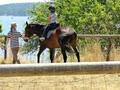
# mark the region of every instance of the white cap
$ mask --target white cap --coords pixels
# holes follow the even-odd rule
[[[11,22],[11,25],[16,25],[16,22]]]

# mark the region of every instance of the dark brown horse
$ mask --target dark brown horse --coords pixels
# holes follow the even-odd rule
[[[70,44],[74,50],[76,54],[78,61],[79,62],[80,62],[80,58],[79,53],[76,46],[77,35],[75,31],[73,31],[75,30],[67,26],[61,26],[57,28],[52,32],[51,36],[43,41],[40,41],[40,48],[37,56],[38,58],[38,64],[40,61],[40,56],[43,51],[47,48],[51,49],[50,50],[50,55],[51,63],[53,63],[54,58],[55,48],[61,48],[61,51],[63,55],[64,62],[68,61],[67,60],[67,56],[66,53],[67,45]],[[25,37],[28,37],[29,38],[35,34],[40,37],[41,36],[43,31],[45,27],[45,25],[35,24],[28,24],[26,21],[25,33]]]

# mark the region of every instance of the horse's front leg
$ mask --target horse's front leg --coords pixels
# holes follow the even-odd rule
[[[55,49],[50,49],[50,58],[52,64],[54,60]]]
[[[42,52],[46,49],[46,47],[41,45],[39,49],[39,51],[37,55],[37,58],[39,64],[40,62],[40,56]]]

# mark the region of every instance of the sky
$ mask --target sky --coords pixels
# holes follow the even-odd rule
[[[51,1],[49,0],[0,0],[0,5],[13,3],[18,3],[31,2],[40,2]]]

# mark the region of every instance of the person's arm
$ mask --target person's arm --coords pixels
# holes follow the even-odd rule
[[[9,42],[9,38],[7,38],[6,42],[5,49],[7,49],[7,46]]]
[[[29,40],[29,38],[24,36],[19,32],[19,38],[20,36],[23,40],[27,40],[25,39]]]
[[[22,35],[21,37],[23,40],[27,40],[25,39],[29,40],[29,38]]]
[[[50,25],[51,18],[53,17],[49,16],[48,17],[48,22]]]
[[[57,14],[55,12],[55,18],[57,22]]]

